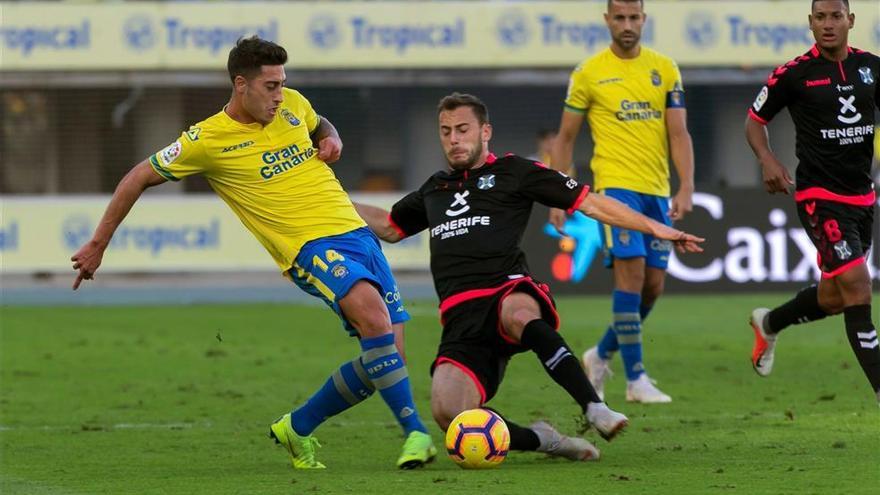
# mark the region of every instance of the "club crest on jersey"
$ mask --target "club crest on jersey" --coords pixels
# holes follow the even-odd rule
[[[872,73],[869,67],[860,67],[858,70],[861,79],[864,84],[869,85],[874,83],[874,78]]]
[[[281,113],[281,117],[288,121],[292,126],[297,126],[300,124],[300,120],[287,109],[282,109]]]
[[[349,273],[349,271],[346,266],[340,264],[340,265],[335,266],[332,271],[333,276],[337,278],[342,278],[346,277]]]
[[[631,240],[630,233],[626,230],[621,230],[618,235],[619,242],[624,246],[628,246],[630,243],[630,238]]]
[[[662,79],[660,73],[655,69],[654,68],[651,72],[651,81],[654,86],[660,86],[662,83]]]
[[[487,190],[492,188],[495,184],[495,176],[492,174],[486,176],[480,177],[477,185],[478,189],[483,190]]]

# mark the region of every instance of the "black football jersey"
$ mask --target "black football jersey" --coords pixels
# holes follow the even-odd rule
[[[540,163],[513,155],[497,158],[491,154],[483,167],[464,171],[442,171],[433,175],[417,190],[407,195],[394,205],[389,218],[404,235],[411,236],[427,228],[430,236],[431,268],[436,290],[441,301],[454,294],[467,290],[492,287],[519,276],[528,275],[528,267],[520,243],[534,203],[570,210],[579,206],[590,189],[575,180]]]
[[[823,190],[839,195],[850,196],[873,194],[873,187],[870,172],[874,146],[875,109],[880,102],[880,57],[851,47],[846,59],[839,62],[823,58],[815,45],[811,50],[774,70],[761,90],[749,111],[750,117],[763,124],[768,123],[784,106],[788,108],[796,128],[796,154],[799,161],[796,174],[796,191]]]

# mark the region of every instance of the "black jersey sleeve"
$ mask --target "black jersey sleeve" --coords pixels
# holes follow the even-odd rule
[[[770,121],[784,108],[789,104],[791,97],[790,91],[787,84],[790,78],[788,75],[789,68],[786,64],[774,70],[750,107],[748,114],[753,120],[766,125]]]
[[[562,173],[551,169],[537,162],[520,158],[515,161],[519,175],[519,193],[529,199],[550,207],[564,209],[571,213],[578,208],[589,191],[589,187]]]
[[[421,191],[414,191],[395,203],[388,215],[393,227],[404,237],[415,235],[429,226],[426,210]]]

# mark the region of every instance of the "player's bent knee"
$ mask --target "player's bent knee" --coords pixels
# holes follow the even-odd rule
[[[435,421],[438,426],[441,430],[445,432],[448,428],[454,418],[461,412],[453,409],[436,409],[432,408],[432,413]]]
[[[384,335],[393,331],[388,310],[375,286],[365,280],[359,280],[339,302],[344,315],[361,336],[369,338]]]

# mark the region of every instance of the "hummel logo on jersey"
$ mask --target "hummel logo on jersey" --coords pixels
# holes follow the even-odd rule
[[[495,176],[492,174],[486,176],[480,177],[477,185],[478,189],[483,190],[487,190],[491,188],[495,185]]]
[[[869,67],[860,67],[858,70],[861,79],[864,84],[869,85],[874,83],[874,78],[872,73]]]
[[[467,203],[466,197],[469,195],[469,191],[466,190],[462,193],[455,193],[454,195],[455,199],[451,205],[450,204],[450,209],[445,210],[446,215],[452,217],[458,216],[468,211],[469,211],[470,207]],[[462,207],[456,210],[452,209],[462,204]]]
[[[840,122],[847,124],[853,124],[861,120],[861,114],[859,113],[854,105],[855,99],[855,95],[852,95],[847,98],[839,97],[838,100],[842,106],[840,110],[840,115],[837,117]],[[852,112],[856,114],[851,117],[844,116],[849,112]]]

